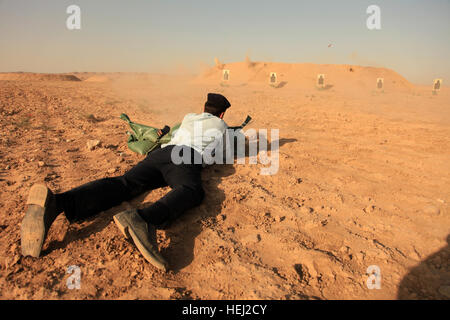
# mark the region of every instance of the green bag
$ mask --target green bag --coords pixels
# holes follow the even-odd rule
[[[160,129],[145,125],[132,122],[126,114],[122,113],[120,116],[121,119],[127,122],[132,130],[127,132],[128,136],[127,142],[129,149],[133,151],[142,155],[145,155],[155,149],[159,148],[161,145],[169,142],[171,138],[174,131],[178,129],[181,124],[177,124],[170,129],[170,131],[160,137],[158,135],[158,131]]]
[[[168,143],[171,139],[175,131],[180,127],[181,123],[175,125],[167,132],[160,137],[158,135],[158,131],[160,129],[145,125],[132,122],[126,114],[122,113],[120,116],[120,118],[128,123],[133,132],[127,131],[128,137],[127,142],[129,149],[133,151],[142,155],[145,155],[154,150],[158,148],[163,144]],[[246,119],[240,126],[228,127],[231,129],[236,130],[241,129],[247,125],[252,119],[249,115]]]

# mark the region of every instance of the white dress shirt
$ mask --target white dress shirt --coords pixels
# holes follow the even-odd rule
[[[184,145],[192,148],[203,155],[205,148],[216,140],[224,135],[228,126],[223,120],[209,113],[204,113],[197,114],[191,112],[185,116],[178,130],[177,129],[168,144],[163,144],[161,147],[163,148],[170,145]]]

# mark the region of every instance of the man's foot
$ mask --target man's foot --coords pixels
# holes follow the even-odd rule
[[[21,243],[22,255],[25,256],[39,257],[47,233],[51,225],[58,215],[54,195],[44,184],[36,184],[31,187],[28,197],[27,203],[28,207],[21,225]]]
[[[154,226],[146,223],[138,213],[136,209],[130,209],[116,214],[113,218],[117,226],[127,239],[131,238],[140,252],[144,256],[146,260],[156,267],[167,272],[168,264],[158,251],[156,240],[156,230]]]

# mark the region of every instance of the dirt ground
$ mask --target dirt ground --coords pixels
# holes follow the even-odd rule
[[[331,85],[326,91],[315,88],[317,66],[278,66],[279,86],[271,87],[263,74],[275,65],[250,65],[246,64],[214,67],[202,76],[173,76],[150,74],[102,74],[74,73],[74,77],[38,77],[28,73],[13,77],[0,76],[0,298],[5,299],[404,299],[450,299],[450,215],[450,89],[446,86],[435,96],[429,87],[414,86],[392,71],[354,66],[349,73],[346,66],[327,66],[326,77]],[[157,231],[160,248],[172,269],[165,274],[148,264],[132,244],[124,239],[112,220],[114,214],[127,207],[148,205],[166,193],[168,189],[155,190],[119,207],[109,210],[86,222],[70,225],[62,214],[50,229],[41,258],[20,257],[20,227],[28,191],[33,183],[44,181],[54,192],[62,192],[95,179],[123,174],[142,158],[126,149],[127,124],[118,117],[126,112],[133,121],[158,126],[179,122],[185,113],[201,111],[207,92],[223,93],[233,105],[224,118],[231,125],[240,124],[248,113],[255,120],[245,129],[279,129],[279,171],[273,175],[260,175],[261,164],[216,165],[205,169],[202,176],[206,197],[201,206],[189,211],[167,229]],[[80,266],[82,288],[69,290],[67,268],[72,265]],[[372,265],[379,266],[381,274],[381,289],[369,289],[367,269]],[[385,78],[385,91],[375,91],[377,71]],[[221,83],[219,76],[223,67],[231,70],[229,83]],[[100,140],[102,144],[91,151],[87,148],[87,140]]]

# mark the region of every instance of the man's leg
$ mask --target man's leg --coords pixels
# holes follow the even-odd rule
[[[147,191],[162,187],[167,185],[164,180],[162,175],[154,161],[152,161],[152,157],[148,157],[127,172],[122,176],[111,178],[105,178],[90,182],[66,192],[56,195],[57,206],[63,210],[67,218],[70,222],[86,219],[100,212],[118,205],[124,201],[128,201]]]
[[[174,219],[187,210],[197,205],[202,201],[204,194],[201,184],[201,165],[176,165],[172,163],[171,156],[171,152],[174,146],[169,146],[161,149],[154,158],[155,162],[166,182],[172,189],[168,194],[147,208],[140,210],[132,209],[124,211],[114,216],[114,220],[116,224],[121,231],[127,238],[131,238],[139,250],[147,260],[156,267],[163,270],[168,270],[168,262],[159,254],[156,238],[156,231],[155,226],[162,226]]]
[[[201,174],[202,165],[196,165],[192,164],[186,165],[185,164],[177,165],[171,163],[164,166],[161,170],[165,179],[172,190],[162,198],[146,208],[137,211],[147,222],[156,226],[162,226],[174,220],[186,211],[199,205],[202,201],[204,197],[204,191],[202,187]]]
[[[131,238],[144,257],[148,261],[156,267],[166,271],[169,267],[167,262],[158,250],[156,236],[156,231],[155,227],[162,227],[176,218],[184,212],[200,204],[204,196],[204,192],[202,188],[200,175],[201,171],[201,166],[195,165],[182,165],[166,164],[161,170],[165,179],[172,189],[168,194],[150,206],[141,210],[132,209],[124,211],[114,216],[114,221],[126,238]]]
[[[21,246],[23,255],[39,256],[48,231],[56,217],[63,211],[70,222],[84,219],[117,205],[124,201],[129,200],[146,191],[167,185],[156,163],[159,157],[148,157],[130,170],[124,176],[113,178],[106,178],[90,182],[66,192],[54,195],[45,185],[39,184],[35,185],[31,188],[27,202],[28,207],[21,225]]]

